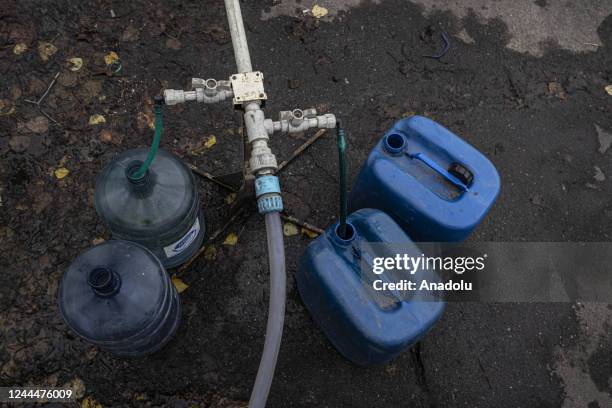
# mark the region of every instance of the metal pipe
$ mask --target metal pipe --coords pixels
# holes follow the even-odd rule
[[[274,191],[267,189],[264,182],[260,187],[265,189],[258,197],[258,204],[260,213],[265,213],[270,274],[270,295],[268,317],[264,347],[254,386],[250,397],[249,408],[265,408],[276,365],[281,342],[284,319],[286,296],[286,272],[282,226],[279,213],[282,209],[282,202],[280,198],[280,190],[277,180]],[[250,160],[251,169],[257,178],[256,185],[256,195],[258,186],[257,181],[278,179],[270,174],[277,168],[276,159],[267,146],[268,135],[264,125],[264,115],[260,108],[261,102],[257,100],[243,104],[245,124],[248,139],[252,147],[252,156]],[[236,62],[238,73],[252,72],[252,68],[245,31],[240,8],[239,0],[225,0],[225,5]]]
[[[240,7],[239,0],[225,0],[225,5],[230,31],[234,51],[238,73],[252,72],[252,68],[250,56]]]

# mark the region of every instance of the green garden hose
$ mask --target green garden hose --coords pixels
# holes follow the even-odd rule
[[[341,238],[347,238],[347,226],[346,222],[347,218],[347,173],[346,150],[347,146],[345,136],[345,132],[340,119],[337,120],[337,142],[339,157],[340,188],[340,217],[339,230],[338,232]]]
[[[160,96],[156,96],[155,99],[154,111],[155,115],[155,129],[153,141],[149,151],[147,157],[136,172],[130,177],[135,180],[138,180],[145,176],[145,175],[156,155],[160,143],[163,126],[163,98]]]

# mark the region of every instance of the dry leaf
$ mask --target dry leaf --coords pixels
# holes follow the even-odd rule
[[[230,193],[230,194],[226,196],[225,200],[227,204],[230,204],[234,202],[236,198],[237,194],[235,193]]]
[[[327,15],[328,14],[328,10],[327,9],[323,7],[318,5],[314,5],[311,11],[312,15],[316,18],[321,18]]]
[[[217,142],[216,140],[216,136],[212,135],[211,135],[204,144],[205,147],[209,149],[213,147]]]
[[[81,404],[81,408],[103,408],[101,404],[96,401],[93,397],[89,396],[82,400]]]
[[[63,388],[70,388],[73,392],[73,396],[78,399],[83,397],[85,392],[85,386],[84,382],[80,378],[76,377],[69,382],[65,384],[64,384]]]
[[[54,171],[54,174],[57,179],[62,179],[66,177],[69,173],[69,171],[68,169],[64,167],[60,167]]]
[[[298,234],[298,230],[295,224],[287,222],[287,223],[284,224],[283,228],[283,232],[285,236],[294,236]]]
[[[31,132],[36,133],[43,133],[47,132],[49,127],[49,123],[48,119],[44,116],[39,116],[32,119],[25,124],[26,128]]]
[[[82,58],[78,57],[74,57],[66,60],[68,69],[74,72],[78,71],[82,68],[83,64],[83,62]]]
[[[89,124],[92,125],[97,125],[99,124],[106,123],[106,119],[102,115],[98,114],[93,114],[95,115],[91,115],[89,119]]]
[[[110,52],[104,56],[104,60],[106,64],[106,65],[110,65],[118,61],[119,61],[119,57],[117,53],[113,51]]]
[[[604,88],[605,90],[608,94],[608,95],[612,96],[612,85],[608,85]]]
[[[106,241],[105,240],[105,239],[101,237],[97,237],[92,240],[92,245],[98,245]]]
[[[217,251],[215,246],[214,245],[210,245],[209,247],[208,245],[204,252],[204,258],[209,261],[213,261],[216,259]]]
[[[174,38],[168,38],[165,43],[166,48],[172,49],[175,50],[180,50],[182,45],[180,41],[178,39]]]
[[[181,279],[174,275],[173,275],[171,279],[174,286],[179,294],[185,291],[189,286],[182,281]]]
[[[28,48],[26,44],[24,43],[18,43],[14,46],[13,51],[13,53],[17,55],[18,55],[22,54],[26,52]]]
[[[310,230],[306,228],[302,228],[301,231],[301,233],[311,239],[317,238],[319,235],[318,233]]]
[[[11,115],[15,112],[15,108],[14,104],[10,101],[5,99],[1,99],[0,102],[0,116],[7,116]]]
[[[99,137],[101,142],[108,143],[112,142],[112,133],[107,129],[105,129],[101,131]]]
[[[38,49],[39,54],[42,60],[44,61],[48,61],[50,57],[54,55],[58,50],[56,46],[51,43],[47,42],[39,42]]]
[[[223,245],[228,245],[232,246],[236,245],[236,244],[238,240],[238,236],[234,233],[233,233],[228,234],[228,235],[223,243]]]

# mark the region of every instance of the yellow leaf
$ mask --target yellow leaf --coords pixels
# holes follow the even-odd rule
[[[307,236],[308,238],[313,239],[317,237],[318,237],[319,234],[318,233],[305,228],[302,228],[301,231],[302,234]]]
[[[227,196],[226,196],[225,200],[227,204],[230,204],[234,202],[236,198],[237,194],[235,193],[231,193]]]
[[[209,261],[213,261],[216,259],[217,251],[214,245],[210,245],[209,247],[208,245],[204,252],[204,258]]]
[[[296,226],[292,223],[286,222],[283,227],[283,232],[285,236],[293,236],[298,234],[298,230]]]
[[[119,59],[119,57],[117,53],[113,51],[110,52],[104,56],[104,60],[106,64],[106,65],[110,65],[118,61]]]
[[[209,149],[213,147],[217,142],[216,140],[216,136],[212,135],[211,135],[204,144],[205,147]]]
[[[82,400],[81,404],[81,408],[103,408],[101,404],[96,401],[93,397],[89,396]]]
[[[82,68],[83,64],[83,62],[82,58],[78,57],[72,57],[74,58],[69,58],[65,61],[67,61],[67,65],[69,70],[74,72],[78,71]]]
[[[60,167],[54,171],[54,174],[57,179],[62,179],[66,177],[69,173],[69,171],[68,169],[64,167]]]
[[[612,85],[608,85],[604,88],[605,90],[608,94],[608,95],[612,96]]]
[[[89,119],[89,124],[92,125],[97,125],[99,124],[106,123],[106,119],[102,115],[98,114],[93,114],[95,115],[91,115]]]
[[[105,239],[101,237],[97,237],[92,240],[92,243],[94,246],[102,243],[105,242]]]
[[[48,61],[50,57],[54,55],[58,50],[56,46],[51,43],[47,42],[39,42],[38,49],[39,54],[42,60],[44,61]]]
[[[182,281],[181,279],[174,275],[173,275],[171,279],[174,286],[179,294],[185,291],[189,286]]]
[[[22,54],[26,52],[28,48],[26,44],[24,43],[18,43],[14,46],[13,51],[13,53],[17,55],[18,55]]]
[[[311,11],[312,15],[316,18],[320,18],[325,16],[328,14],[328,10],[327,9],[323,7],[318,5],[314,5]]]
[[[236,244],[238,240],[238,236],[234,233],[233,233],[228,234],[228,235],[223,243],[225,245],[229,245],[231,246],[236,245]]]

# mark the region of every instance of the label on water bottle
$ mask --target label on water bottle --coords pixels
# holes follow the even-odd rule
[[[168,258],[170,258],[184,251],[196,238],[200,231],[200,227],[199,218],[196,217],[196,220],[190,229],[185,235],[175,242],[163,248],[165,253]]]

